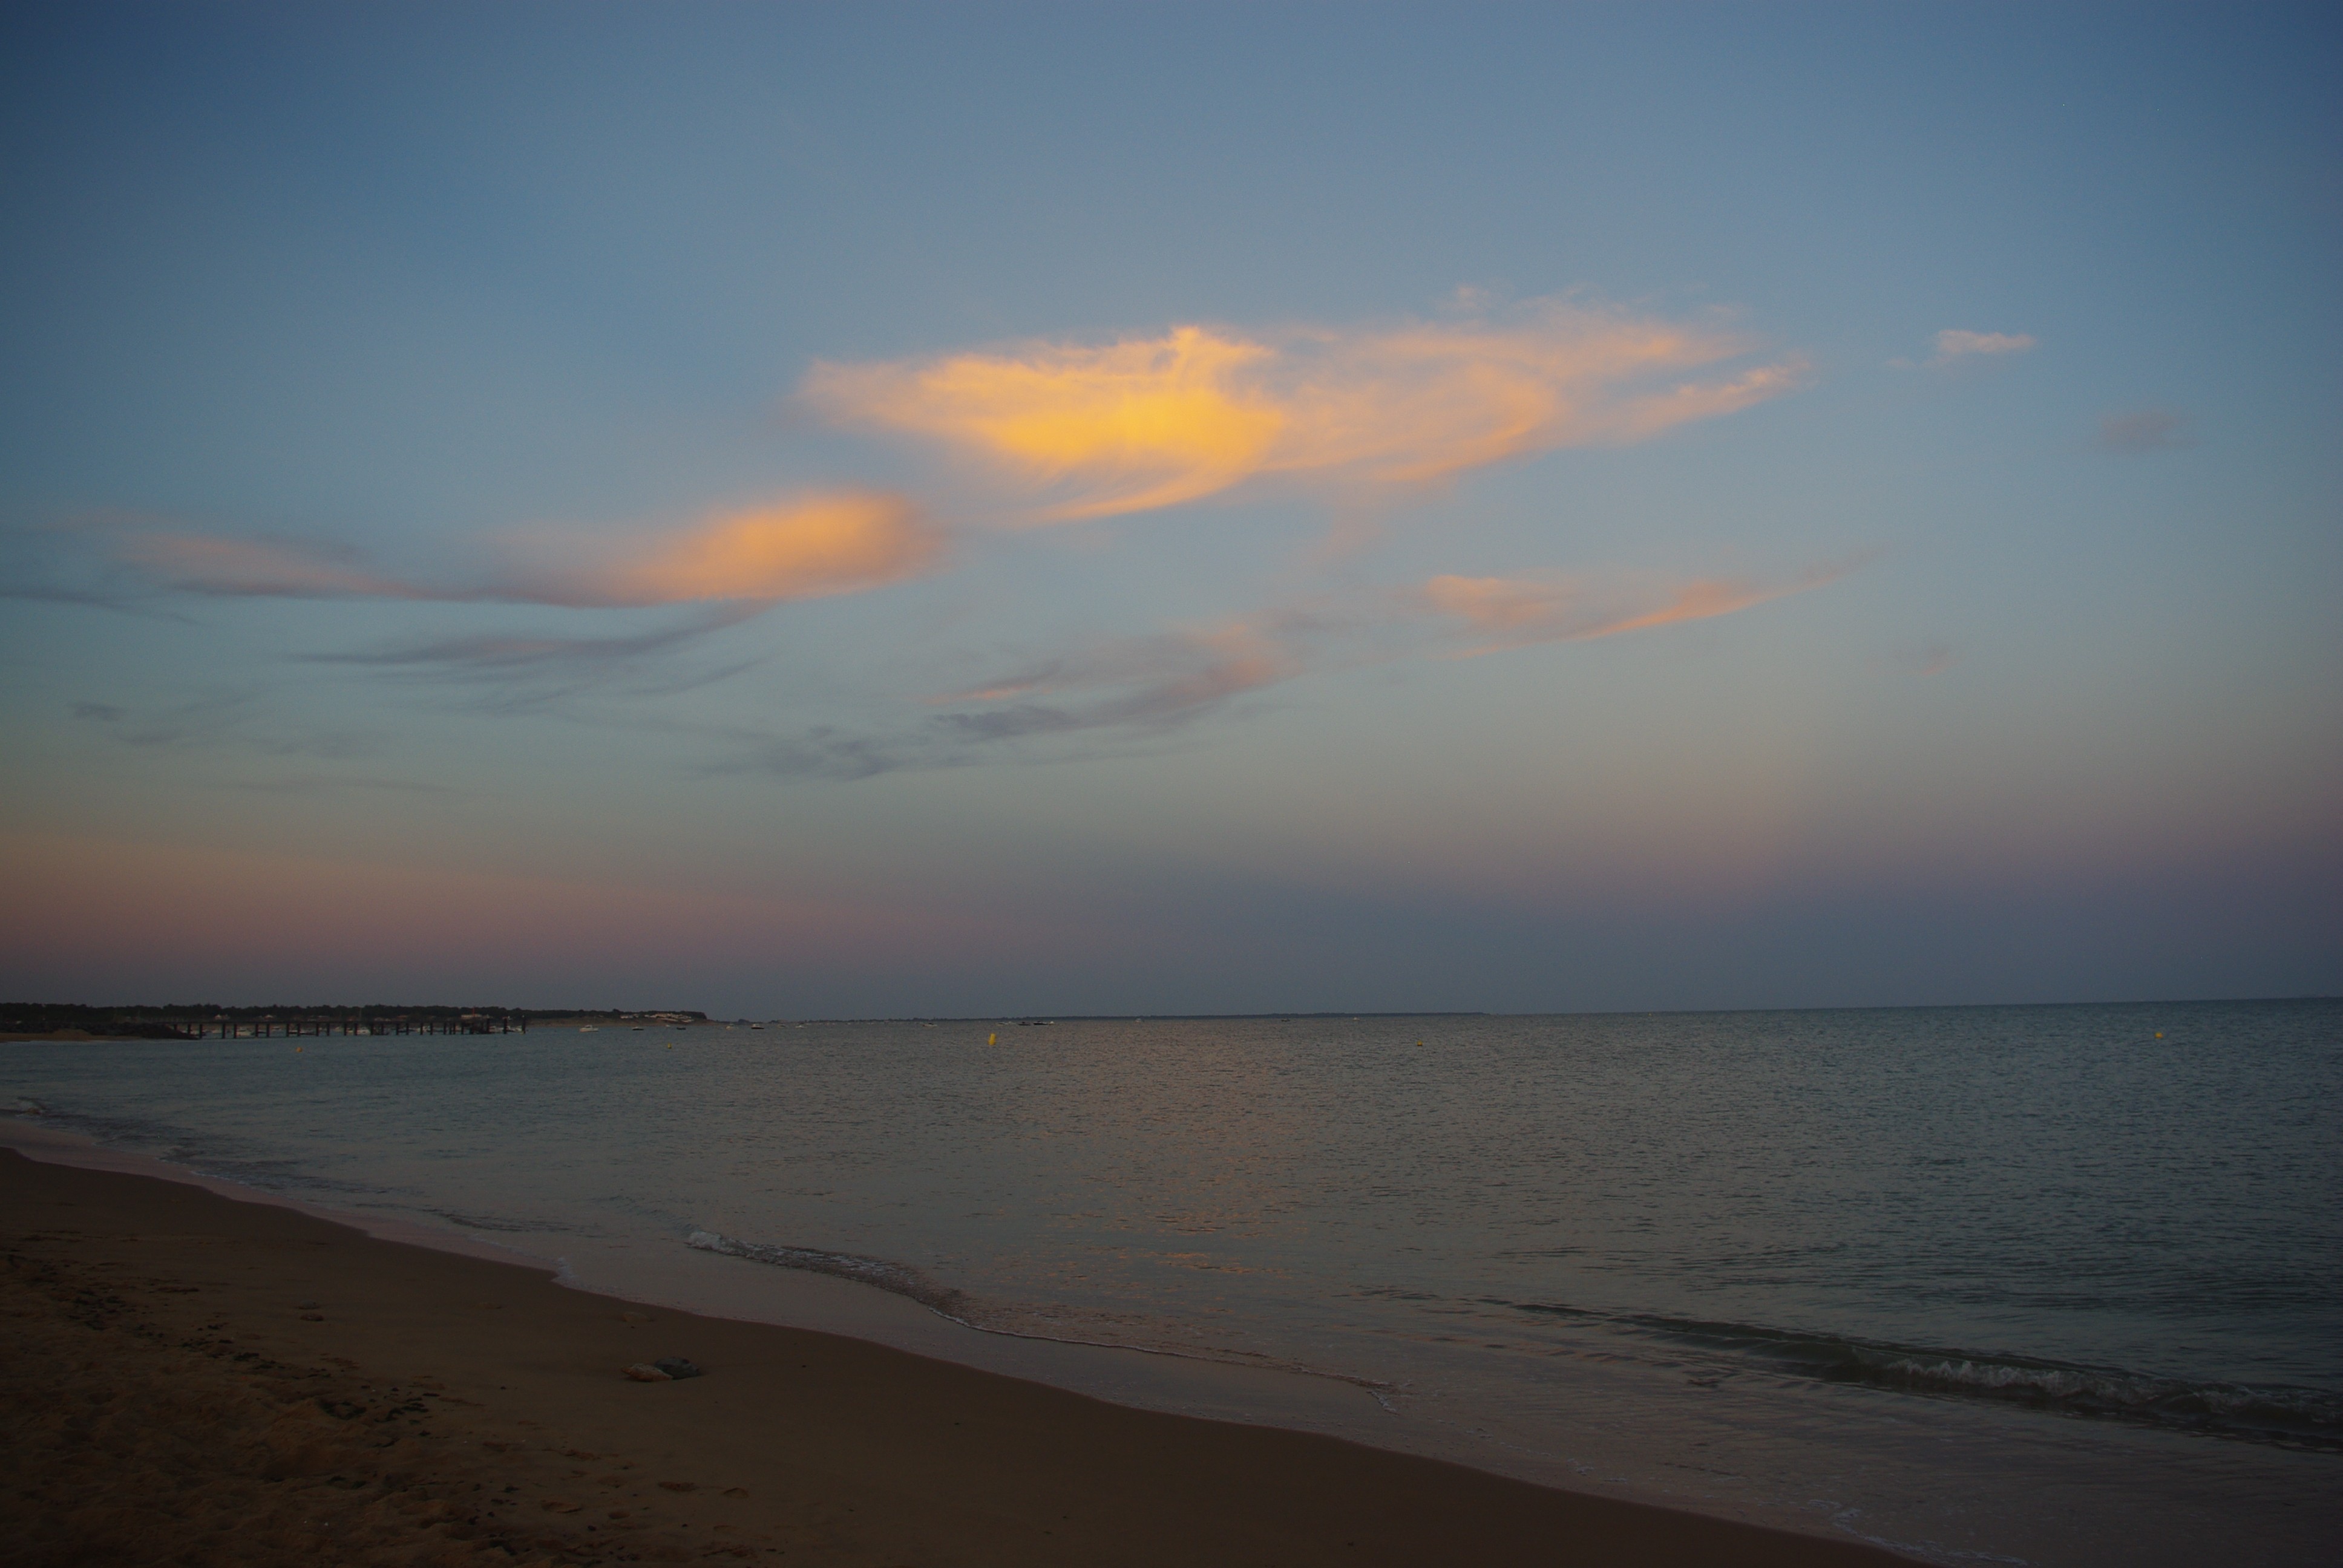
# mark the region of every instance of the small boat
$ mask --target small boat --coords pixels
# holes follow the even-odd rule
[[[580,1026],[579,1032],[594,1032],[598,1031],[598,1026]]]

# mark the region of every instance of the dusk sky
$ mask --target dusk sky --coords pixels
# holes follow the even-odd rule
[[[2343,27],[2329,6],[111,5],[11,6],[4,22],[0,418],[0,992],[41,1001],[452,1001],[703,1009],[726,1016],[1715,1008],[2343,993]]]

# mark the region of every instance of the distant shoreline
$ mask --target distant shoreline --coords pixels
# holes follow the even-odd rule
[[[321,1006],[310,1008],[0,1003],[0,1043],[117,1043],[165,1040],[196,1043],[200,1037],[218,1038],[222,1021],[241,1027],[230,1038],[518,1033],[536,1030],[805,1028],[893,1024],[1036,1026],[1075,1023],[1371,1020],[1544,1017],[1715,1017],[1740,1014],[2151,1007],[2338,1003],[2343,996],[2286,996],[2119,999],[2104,1000],[1894,1003],[1788,1007],[1603,1009],[1519,1013],[1478,1010],[1323,1010],[1181,1013],[1043,1013],[720,1019],[695,1010],[576,1010],[430,1006]]]
[[[417,1034],[501,1034],[594,1029],[761,1029],[897,1023],[1040,1026],[1059,1023],[1141,1021],[1167,1022],[1410,1019],[1492,1016],[1483,1011],[1286,1012],[1181,1014],[1039,1014],[831,1019],[721,1020],[696,1012],[541,1012],[523,1010],[372,1009],[326,1008],[266,1010],[112,1009],[113,1016],[48,1028],[0,1028],[0,1043],[180,1041],[192,1044],[205,1039],[302,1038],[359,1038]],[[0,1007],[0,1020],[48,1010]]]

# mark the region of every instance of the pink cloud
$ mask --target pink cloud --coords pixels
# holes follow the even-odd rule
[[[296,545],[182,533],[147,532],[127,536],[115,548],[115,558],[183,591],[243,597],[432,598],[444,596],[353,568],[328,552]]]
[[[1812,574],[1788,586],[1766,586],[1729,578],[1697,578],[1675,584],[1593,584],[1582,578],[1535,577],[1493,578],[1434,577],[1422,586],[1422,601],[1436,613],[1460,619],[1489,639],[1463,652],[1465,658],[1537,643],[1585,640],[1725,615],[1835,580],[1843,568]]]
[[[1934,339],[1936,353],[1929,364],[1940,367],[1963,358],[1979,357],[2002,357],[2027,352],[2037,347],[2037,340],[2031,335],[1952,329],[1938,331]]]

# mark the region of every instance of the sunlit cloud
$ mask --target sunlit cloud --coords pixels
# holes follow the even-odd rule
[[[2182,448],[2197,445],[2194,437],[2188,433],[2187,417],[2172,411],[2159,409],[2105,417],[2101,422],[2097,443],[2102,450],[2128,454]]]
[[[1422,599],[1433,611],[1463,621],[1482,640],[1459,655],[1468,657],[1540,643],[1587,640],[1725,615],[1829,582],[1843,574],[1843,568],[1812,574],[1788,585],[1762,585],[1733,578],[1699,578],[1679,583],[1601,583],[1568,577],[1472,578],[1450,575],[1433,578],[1422,586]]]
[[[655,624],[599,622],[597,630],[506,629],[303,655],[301,662],[360,668],[388,678],[469,688],[465,705],[505,711],[545,709],[592,695],[636,699],[667,696],[735,676],[756,661],[753,655],[714,663],[679,658],[713,635],[788,602],[863,592],[930,572],[943,560],[946,535],[900,496],[860,491],[819,495],[708,517],[693,526],[624,536],[574,529],[541,529],[504,540],[502,567],[431,581],[375,572],[346,555],[290,543],[229,538],[146,527],[114,538],[113,560],[166,590],[203,595],[541,606],[613,612],[665,610]]]
[[[466,580],[434,582],[404,579],[365,569],[347,556],[305,545],[151,529],[126,535],[115,544],[115,559],[172,590],[221,596],[531,603],[578,608],[631,608],[716,601],[750,601],[765,605],[865,591],[925,574],[940,562],[944,542],[942,532],[899,495],[860,491],[820,495],[711,517],[694,526],[630,538],[542,529],[512,543],[506,568]]]
[[[862,592],[922,575],[939,564],[943,549],[943,534],[900,496],[851,491],[717,516],[694,528],[655,537],[643,545],[618,548],[602,564],[563,568],[547,564],[568,541],[557,539],[533,561],[525,556],[502,597],[574,606],[632,607],[718,600],[791,601]]]
[[[1254,478],[1281,477],[1331,484],[1421,485],[1482,466],[1555,448],[1629,443],[1782,395],[1804,380],[1805,362],[1792,357],[1718,378],[1684,379],[1685,374],[1750,352],[1751,343],[1726,330],[1544,301],[1500,320],[1292,331],[1253,337],[1202,325],[1109,343],[1033,342],[994,352],[877,363],[817,365],[802,384],[801,400],[839,423],[922,437],[989,464],[1037,503],[1026,522],[1062,522],[1163,508],[1219,494]]]

